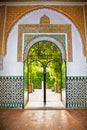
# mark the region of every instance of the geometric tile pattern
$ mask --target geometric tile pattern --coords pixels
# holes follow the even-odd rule
[[[67,77],[66,88],[67,86],[67,98],[66,96],[67,100],[67,108],[87,108],[87,77]]]
[[[0,107],[5,107],[12,108],[23,107],[24,102],[23,99],[24,101],[23,94],[24,96],[23,92],[24,94],[23,85],[23,77],[0,77]]]
[[[54,34],[51,35],[50,33],[49,37],[53,37],[54,38],[61,43],[62,43],[63,46],[66,47],[66,42],[65,35],[64,34],[60,34],[59,35],[57,34],[58,35]],[[24,46],[26,46],[30,41],[39,36],[41,36],[38,34],[25,34],[24,37]],[[40,35],[42,36],[44,36],[44,35]]]
[[[0,107],[11,108],[24,108],[24,92],[23,83],[24,81],[22,76],[17,77],[15,76],[10,77],[9,75],[9,77],[5,76],[6,77],[0,77]],[[67,108],[87,108],[87,77],[67,77],[66,84],[66,102]]]

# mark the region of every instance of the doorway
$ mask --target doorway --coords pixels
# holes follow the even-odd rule
[[[29,49],[29,50],[28,54],[27,59],[28,60],[24,61],[24,87],[25,93],[26,93],[24,98],[25,104],[25,108],[40,108],[38,107],[45,108],[49,108],[53,107],[58,108],[65,108],[65,87],[65,76],[66,78],[65,71],[65,62],[62,58],[61,52],[59,48],[53,43],[48,41],[40,41],[36,43]]]

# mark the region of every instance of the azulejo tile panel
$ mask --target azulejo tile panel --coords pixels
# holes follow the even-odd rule
[[[0,77],[0,107],[7,108],[24,108],[24,96],[23,81],[24,83],[23,77]],[[66,84],[66,98],[67,108],[87,108],[87,77],[67,77]]]
[[[21,108],[19,107],[23,108],[24,104],[23,93],[24,93],[23,88],[23,77],[0,77],[0,107],[13,108]]]
[[[67,88],[66,87],[67,91],[67,108],[87,108],[87,77],[67,77],[67,80],[66,84]]]

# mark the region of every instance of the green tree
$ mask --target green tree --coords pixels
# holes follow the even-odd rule
[[[33,82],[35,88],[39,88],[41,87],[41,83],[43,79],[43,70],[40,68],[43,68],[43,66],[49,67],[50,69],[51,70],[47,71],[47,77],[46,79],[47,85],[49,88],[53,87],[54,82],[56,82],[61,86],[61,70],[63,71],[63,75],[65,73],[64,66],[65,68],[64,64],[62,67],[62,58],[61,53],[59,49],[54,43],[47,41],[42,41],[40,42],[39,42],[33,45],[30,49],[28,55],[28,64],[25,64],[24,69],[25,67],[24,72],[25,74],[24,79],[26,79],[26,83],[25,84],[28,82]],[[65,81],[65,76],[66,75],[62,76],[62,77]],[[26,77],[29,76],[28,78]],[[63,83],[64,85],[64,82]]]

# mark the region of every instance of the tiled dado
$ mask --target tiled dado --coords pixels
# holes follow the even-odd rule
[[[66,87],[67,93],[66,91],[67,95],[67,102],[66,100],[67,104],[67,108],[87,108],[87,77],[67,77],[66,85],[67,89]]]
[[[13,76],[15,77],[11,76],[13,77],[9,77],[5,76],[7,77],[0,77],[0,107],[1,107],[5,108],[3,107],[10,108],[23,108],[24,104],[24,100],[23,95],[24,91],[23,86],[23,77],[19,77]]]
[[[24,108],[24,96],[23,81],[24,83],[23,77],[19,76],[21,77],[11,76],[13,77],[9,77],[5,76],[7,77],[0,77],[0,107],[7,108]],[[66,94],[67,98],[66,96],[67,102],[66,100],[67,106],[67,108],[87,108],[87,77],[67,77],[66,84]]]

